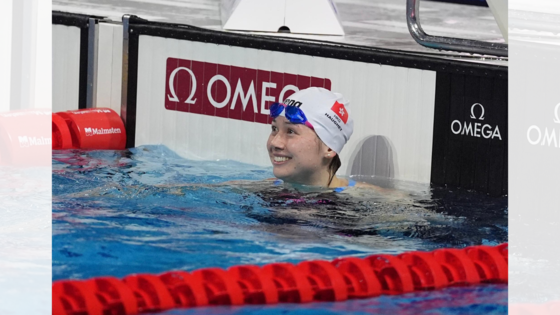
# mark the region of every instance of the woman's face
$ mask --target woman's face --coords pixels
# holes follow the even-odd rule
[[[299,124],[291,124],[284,116],[279,116],[273,120],[271,127],[272,130],[267,142],[267,147],[271,161],[273,165],[273,174],[278,178],[288,182],[312,185],[325,185],[328,181],[328,164],[331,160],[326,157],[330,149],[319,139],[314,131],[305,125]]]

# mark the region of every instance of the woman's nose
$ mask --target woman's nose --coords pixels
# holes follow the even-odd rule
[[[284,138],[280,132],[275,135],[272,138],[270,142],[271,148],[274,149],[284,149],[285,143]]]

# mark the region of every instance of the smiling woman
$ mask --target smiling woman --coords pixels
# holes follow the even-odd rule
[[[271,133],[267,142],[267,147],[273,167],[273,173],[277,178],[290,183],[327,187],[338,187],[353,186],[355,182],[338,178],[335,175],[341,163],[338,155],[353,133],[353,120],[347,108],[349,104],[341,95],[322,88],[312,87],[295,93],[282,103],[273,103],[270,108],[270,114],[273,119],[271,129]]]

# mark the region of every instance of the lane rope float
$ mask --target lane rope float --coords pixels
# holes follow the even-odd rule
[[[297,264],[285,263],[273,263],[262,266],[249,265],[233,266],[226,270],[218,268],[203,268],[191,272],[171,271],[157,275],[149,274],[133,274],[120,279],[113,277],[98,277],[86,280],[63,280],[54,282],[52,289],[53,315],[91,315],[114,314],[130,315],[168,310],[175,308],[187,308],[200,306],[293,303],[303,303],[325,301],[340,301],[384,295],[396,295],[416,291],[435,290],[451,286],[508,282],[508,243],[495,246],[473,246],[462,249],[439,249],[429,252],[412,251],[396,255],[375,254],[364,258],[348,257],[328,261],[320,260],[304,261]]]

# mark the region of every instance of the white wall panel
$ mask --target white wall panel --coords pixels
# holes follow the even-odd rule
[[[52,104],[53,112],[57,112],[69,110],[77,109],[79,105],[79,80],[80,58],[80,29],[76,27],[60,25],[52,25]]]
[[[239,149],[241,143],[236,141],[232,141],[228,135],[234,135],[239,139],[242,135],[239,129],[232,126],[231,121],[222,118],[220,119],[215,119],[216,123],[214,127],[216,137],[211,141],[214,145],[210,159],[231,159],[229,153]],[[218,64],[222,64],[231,65],[233,57],[230,46],[223,50],[224,52],[215,56]],[[254,135],[246,133],[245,136],[254,138]],[[248,161],[243,161],[247,163],[252,163]],[[253,142],[257,142],[255,139]]]
[[[136,125],[136,142],[139,143],[139,139],[148,138],[154,143],[164,143],[161,130],[165,128],[165,125],[161,123],[164,112],[154,115],[151,113],[158,110],[154,107],[148,106],[137,106]],[[165,74],[160,73],[166,70],[162,66],[161,69],[154,68],[152,58],[154,49],[147,49],[143,54],[139,55],[138,63],[143,65],[142,67],[145,73],[149,73],[149,75],[139,75],[137,81],[138,86],[137,97],[137,104],[150,104],[156,96],[150,89],[140,88],[150,86],[150,77],[154,76],[155,77],[165,75]],[[152,39],[149,39],[147,45],[154,47],[150,43]],[[168,53],[172,53],[171,49]]]
[[[172,149],[182,155],[185,155],[178,152],[186,152],[186,150],[182,147],[187,146],[187,142],[188,136],[185,132],[186,129],[184,120],[188,117],[185,115],[174,115],[169,111],[165,111],[164,116],[161,117],[167,122],[163,125],[163,132],[166,136],[167,143],[173,143]],[[175,40],[166,39],[164,47],[170,53],[179,54],[179,42]],[[161,109],[152,108],[153,112],[152,115],[157,116],[157,112]],[[163,143],[163,137],[162,140],[158,143]],[[136,133],[138,136],[138,128]],[[142,125],[136,125],[141,127]]]
[[[364,123],[360,123],[356,120],[360,117],[376,117],[373,111],[375,107],[370,105],[378,95],[372,92],[373,86],[368,86],[367,82],[372,82],[370,77],[378,72],[373,69],[380,66],[373,64],[368,64],[352,62],[351,67],[353,76],[352,85],[352,97],[348,109],[355,121],[354,129],[354,133],[349,142],[343,151],[344,152],[341,156],[342,166],[341,170],[349,174],[354,162],[359,164],[357,168],[361,168],[361,159],[357,158],[358,148],[362,141],[357,135],[366,135],[372,124]],[[355,148],[351,151],[349,148]]]
[[[265,143],[271,128],[265,124],[169,110],[165,109],[166,61],[168,57],[286,73],[296,74],[330,79],[332,84],[331,90],[342,93],[351,103],[350,108],[355,121],[355,129],[352,138],[341,153],[342,165],[338,175],[349,175],[354,164],[371,163],[370,159],[355,159],[365,140],[374,137],[386,139],[392,153],[394,173],[392,177],[396,179],[426,183],[430,181],[435,89],[435,72],[422,70],[269,51],[145,36],[141,36],[139,47],[137,121],[136,145],[153,144],[164,144],[184,157],[200,159],[231,159],[264,166],[270,165]],[[233,93],[237,82],[230,82]]]
[[[201,149],[201,145],[203,141],[213,141],[213,138],[217,135],[213,135],[213,129],[214,130],[210,124],[213,119],[202,120],[197,117],[189,117],[189,132],[185,134],[185,138],[188,138],[190,143],[189,147],[187,148],[202,158],[206,156],[211,157],[213,153],[212,151],[204,152]],[[185,59],[202,60],[213,60],[209,58],[205,58],[205,54],[207,53],[205,45],[199,42],[192,42],[188,50],[188,54],[185,54]],[[205,135],[212,135],[208,137]]]
[[[435,96],[432,90],[435,90],[435,73],[427,71],[423,71],[415,75],[420,75],[419,97],[417,98],[412,94],[409,95],[410,104],[415,104],[413,113],[411,113],[412,117],[417,117],[410,122],[410,126],[413,128],[411,132],[417,133],[420,138],[424,139],[433,138],[433,129],[425,126],[434,126],[434,108],[427,109],[423,103],[432,100],[432,104],[435,103]],[[425,158],[427,155],[432,153],[432,145],[427,146],[423,143],[418,142],[414,144],[415,151],[413,153],[417,157],[417,163],[415,163],[417,173],[416,178],[431,178],[431,169],[432,163],[431,158]]]
[[[120,114],[122,81],[122,62],[123,40],[123,29],[121,24],[115,24],[100,22],[97,29],[98,33],[97,52],[97,65],[96,69],[97,73],[96,80],[96,102],[95,107],[108,107]]]

